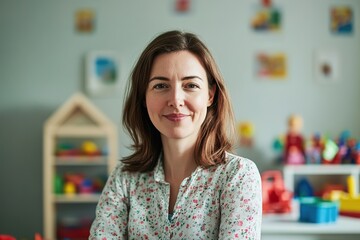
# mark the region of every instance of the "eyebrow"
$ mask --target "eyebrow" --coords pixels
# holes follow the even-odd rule
[[[152,77],[149,81],[149,82],[155,80],[160,80],[169,81],[169,78],[168,78],[161,76],[156,76]],[[192,76],[187,76],[182,78],[181,81],[192,79],[196,78],[203,81],[204,80],[200,77],[195,75],[190,75]]]

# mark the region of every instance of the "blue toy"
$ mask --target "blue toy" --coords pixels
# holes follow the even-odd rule
[[[301,222],[318,223],[332,223],[336,222],[339,214],[339,206],[338,202],[334,201],[323,200],[319,198],[315,197],[307,197],[305,198],[300,198],[300,216],[299,221]]]

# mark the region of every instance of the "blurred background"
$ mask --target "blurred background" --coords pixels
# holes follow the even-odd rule
[[[118,127],[119,147],[119,157],[129,154],[127,147],[131,142],[122,128],[121,119],[124,91],[130,72],[139,55],[148,42],[161,32],[175,29],[194,32],[206,43],[217,62],[229,89],[237,123],[251,129],[248,135],[250,142],[239,142],[236,151],[239,155],[252,159],[262,171],[279,167],[273,145],[274,139],[287,132],[287,118],[294,113],[299,114],[303,120],[302,133],[306,138],[317,132],[336,138],[345,129],[354,137],[360,137],[360,67],[360,41],[359,37],[360,23],[360,0],[323,0],[319,1],[305,0],[300,1],[292,0],[262,1],[258,0],[200,1],[196,0],[180,1],[172,0],[164,1],[102,0],[53,1],[39,0],[26,1],[16,0],[0,0],[0,233],[8,233],[20,238],[31,238],[35,232],[43,233],[43,181],[51,181],[42,177],[43,163],[43,126],[46,120],[68,99],[76,92],[82,92]],[[112,89],[91,88],[88,63],[94,55],[104,53],[117,59],[117,76]],[[340,10],[350,10],[353,17],[343,29],[331,14],[333,8]],[[269,21],[267,14],[272,16]]]

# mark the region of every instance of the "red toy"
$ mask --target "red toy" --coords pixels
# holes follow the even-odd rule
[[[281,171],[275,170],[270,170],[262,173],[261,175],[262,183],[263,213],[287,213],[291,211],[291,202],[293,194],[285,189],[282,177]]]
[[[303,124],[302,118],[300,116],[296,115],[291,115],[288,120],[288,132],[286,136],[285,143],[284,160],[286,164],[304,164],[305,162],[305,152],[304,141],[302,136],[300,132]]]
[[[16,240],[16,238],[9,235],[4,235],[0,234],[0,240]]]

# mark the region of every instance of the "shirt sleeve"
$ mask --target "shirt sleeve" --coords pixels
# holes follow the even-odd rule
[[[89,240],[98,240],[121,239],[127,239],[128,206],[127,182],[126,177],[122,176],[121,168],[121,164],[118,164],[108,179],[106,184],[100,197],[96,210],[96,215],[95,219],[92,224],[90,232]]]
[[[221,220],[219,232],[219,239],[248,239],[257,240],[261,238],[262,205],[261,178],[255,163],[247,159],[240,158],[231,163],[231,168],[227,173],[227,180],[220,197],[221,216]]]

